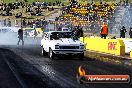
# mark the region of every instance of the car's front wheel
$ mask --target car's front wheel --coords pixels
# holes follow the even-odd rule
[[[41,55],[44,56],[46,55],[46,52],[42,46],[41,51]]]
[[[48,55],[50,59],[54,59],[55,57],[55,55],[51,48],[49,50],[49,55]]]

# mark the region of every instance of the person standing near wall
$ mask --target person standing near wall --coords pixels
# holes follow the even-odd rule
[[[120,30],[120,38],[125,38],[125,33],[127,32],[125,27],[123,25],[122,28]]]
[[[104,22],[101,28],[101,33],[100,31],[101,37],[102,38],[106,39],[106,37],[108,34],[108,27],[106,23]]]
[[[129,32],[130,38],[132,38],[132,27],[130,27],[130,31]]]
[[[17,45],[19,45],[21,39],[22,42],[22,45],[24,45],[23,35],[23,31],[22,28],[18,30],[18,37],[19,39]]]

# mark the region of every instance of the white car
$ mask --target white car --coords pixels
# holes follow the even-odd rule
[[[83,59],[84,55],[84,49],[85,51],[84,46],[84,44],[70,31],[66,32],[62,31],[52,31],[48,32],[45,32],[41,41],[42,53],[42,55],[46,55],[47,52],[50,59],[54,59],[55,56],[60,55],[76,55],[80,58],[78,59]]]

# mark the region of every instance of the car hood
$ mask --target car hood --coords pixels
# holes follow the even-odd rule
[[[52,40],[51,42],[55,44],[56,46],[56,44],[63,45],[70,45],[68,44],[73,45],[80,44],[78,45],[82,44],[84,44],[79,41],[81,40],[76,40],[69,38],[61,38],[58,40]]]

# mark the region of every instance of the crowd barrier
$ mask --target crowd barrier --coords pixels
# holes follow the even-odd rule
[[[125,46],[123,40],[117,39],[108,39],[96,38],[82,37],[80,39],[83,43],[84,41],[85,47],[86,49],[99,52],[104,53],[112,54],[117,55],[124,56],[125,54]]]
[[[130,51],[130,58],[132,58],[132,51]]]
[[[132,52],[132,39],[128,38],[119,38],[117,39],[123,40],[123,41],[125,45],[125,53],[130,53],[131,50]]]

